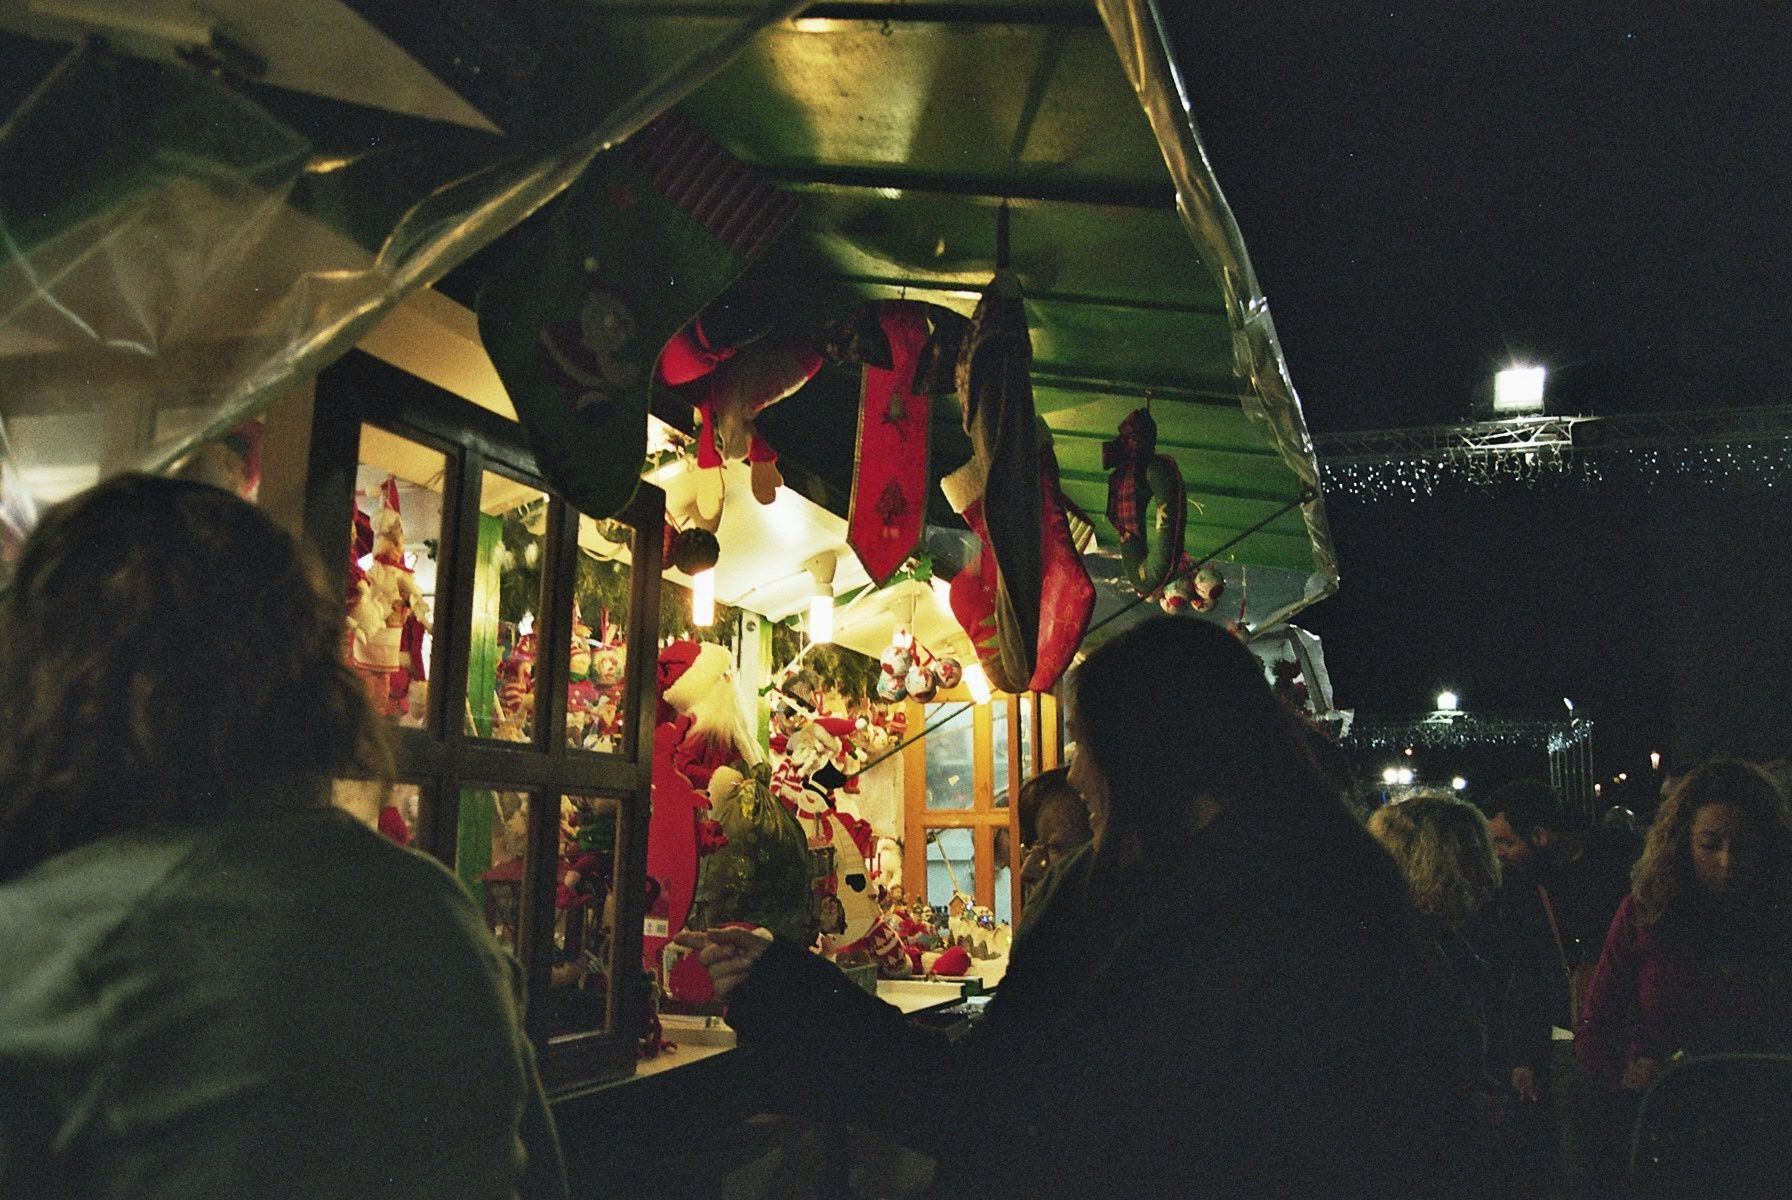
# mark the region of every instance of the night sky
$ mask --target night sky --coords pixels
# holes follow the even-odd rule
[[[1475,388],[1513,357],[1548,365],[1558,412],[1623,413],[1791,403],[1792,233],[1792,26],[1777,5],[1458,3],[1417,4],[1166,4],[1199,128],[1266,295],[1314,434],[1474,420]],[[1595,758],[1609,776],[1656,748],[1693,755],[1709,748],[1764,751],[1792,731],[1785,547],[1792,544],[1792,476],[1770,491],[1757,481],[1507,487],[1400,502],[1328,499],[1344,583],[1300,621],[1324,638],[1339,703],[1367,712],[1417,712],[1447,683],[1470,709],[1559,715],[1564,694],[1596,720]]]

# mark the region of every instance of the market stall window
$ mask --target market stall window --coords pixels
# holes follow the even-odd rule
[[[968,901],[973,899],[974,841],[971,830],[966,828],[930,830],[927,839],[927,902],[936,908],[945,909],[958,897],[963,897]]]
[[[528,792],[471,786],[460,792],[454,862],[457,875],[484,913],[487,926],[505,948],[518,953],[525,881],[530,799]]]
[[[398,725],[421,728],[426,724],[428,683],[433,645],[433,623],[443,522],[443,490],[450,463],[446,454],[374,426],[361,426],[348,566],[348,660],[365,682],[376,710]]]
[[[467,691],[469,731],[479,737],[515,742],[533,742],[540,710],[536,685],[539,645],[535,626],[543,609],[542,584],[546,545],[547,493],[489,470],[482,473]]]
[[[926,759],[926,807],[930,810],[969,810],[975,807],[975,724],[974,709],[961,703],[936,703],[923,706],[925,723],[934,730],[928,735]]]
[[[566,740],[568,747],[603,753],[626,753],[624,732],[628,711],[625,676],[631,581],[629,556],[634,530],[618,521],[596,519],[580,514],[579,521],[567,711]]]
[[[555,913],[550,987],[545,1000],[550,1038],[563,1039],[604,1032],[612,1027],[611,993],[615,959],[616,903],[613,885],[618,846],[618,805],[608,797],[566,795],[562,797],[558,860],[555,878]]]

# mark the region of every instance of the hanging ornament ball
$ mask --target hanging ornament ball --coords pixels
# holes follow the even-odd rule
[[[678,531],[672,542],[669,555],[672,566],[688,575],[694,575],[702,571],[714,568],[719,559],[720,547],[714,534],[701,528],[694,527]]]
[[[1218,570],[1211,567],[1204,566],[1195,573],[1193,579],[1193,590],[1197,600],[1197,607],[1204,611],[1211,608],[1225,590],[1225,580]]]
[[[1194,593],[1192,585],[1185,576],[1172,581],[1165,586],[1159,600],[1160,607],[1166,614],[1181,615],[1198,606],[1194,602]]]
[[[939,687],[949,689],[957,687],[963,681],[963,669],[961,664],[953,658],[939,658],[933,665],[933,673]]]
[[[881,673],[875,690],[879,700],[889,703],[894,703],[906,698],[902,678],[889,673]]]
[[[906,674],[904,682],[905,689],[910,697],[920,703],[927,703],[933,699],[937,689],[935,678],[928,668],[917,662],[912,665]]]

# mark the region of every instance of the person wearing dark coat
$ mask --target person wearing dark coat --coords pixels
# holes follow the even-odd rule
[[[1274,698],[1254,657],[1226,632],[1198,621],[1160,619],[1139,626],[1095,651],[1072,679],[1069,731],[1076,744],[1071,781],[1089,802],[1094,840],[1053,873],[982,1024],[952,1043],[913,1026],[804,948],[737,929],[686,935],[715,979],[739,1036],[806,1064],[823,1108],[876,1083],[881,1100],[871,1120],[941,1160],[934,1188],[946,1195],[973,1169],[979,1193],[994,1196],[1409,1197],[1446,1194],[1464,1157],[1473,1117],[1451,1082],[1449,1024],[1441,1008],[1442,985],[1423,949],[1399,872],[1315,772],[1292,713]]]

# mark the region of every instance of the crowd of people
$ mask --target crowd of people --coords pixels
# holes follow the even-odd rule
[[[1021,795],[1026,913],[998,996],[971,1034],[953,1039],[909,1022],[804,947],[738,928],[686,934],[741,1035],[807,1074],[800,1098],[819,1113],[854,1105],[876,1063],[880,1123],[936,1153],[976,1158],[979,1196],[1363,1197],[1596,1195],[1618,1184],[1639,1099],[1706,1055],[1792,1052],[1792,815],[1776,782],[1740,760],[1709,761],[1669,791],[1640,845],[1624,830],[1575,822],[1545,785],[1516,782],[1475,806],[1447,794],[1417,794],[1358,817],[1313,729],[1274,694],[1251,652],[1216,624],[1158,617],[1089,652],[1066,689],[1071,766],[1035,779]],[[330,776],[390,777],[382,728],[341,656],[341,611],[311,553],[249,505],[204,485],[128,475],[48,512],[31,537],[0,603],[0,1191],[7,1197],[558,1197],[567,1190],[555,1133],[520,1017],[518,973],[450,873],[329,806]],[[1740,1195],[1759,1164],[1729,1163]]]

